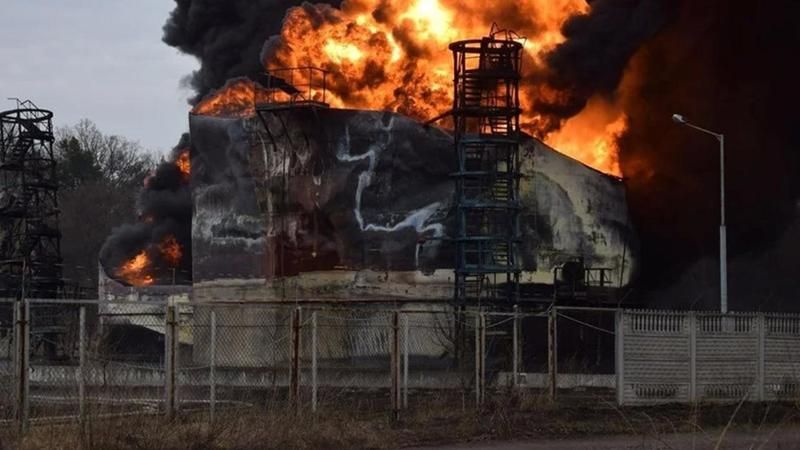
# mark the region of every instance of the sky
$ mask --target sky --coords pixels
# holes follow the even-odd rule
[[[191,94],[190,89],[183,87],[180,81],[199,66],[194,58],[185,55],[161,42],[162,27],[175,3],[167,0],[2,0],[3,5],[0,14],[0,110],[14,109],[15,103],[9,97],[32,100],[39,107],[54,111],[54,126],[73,125],[83,118],[91,119],[103,133],[119,135],[140,142],[144,148],[157,153],[166,153],[177,143],[181,133],[188,130],[188,105],[186,100]]]

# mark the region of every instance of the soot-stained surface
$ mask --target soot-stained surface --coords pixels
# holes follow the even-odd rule
[[[405,116],[386,112],[333,109],[296,108],[264,114],[269,131],[257,117],[235,119],[192,115],[190,121],[194,149],[192,180],[194,211],[192,233],[195,294],[202,298],[233,294],[220,288],[238,285],[236,296],[258,298],[285,295],[288,282],[292,296],[375,297],[408,296],[426,298],[449,298],[452,280],[453,244],[446,239],[455,231],[453,206],[455,157],[450,134],[436,127],[427,127]],[[570,257],[583,256],[590,266],[611,268],[613,279],[627,283],[636,267],[637,251],[635,236],[629,223],[623,183],[559,154],[533,138],[524,139],[521,192],[523,211],[521,217],[523,282],[552,282],[552,269]]]

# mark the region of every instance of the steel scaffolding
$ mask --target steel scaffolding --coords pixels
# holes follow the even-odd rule
[[[519,87],[521,60],[523,45],[512,33],[494,31],[487,37],[450,43],[454,58],[454,103],[452,111],[454,122],[454,142],[458,167],[455,173],[457,218],[455,283],[454,298],[457,305],[513,305],[518,301],[520,267],[517,251],[519,240],[519,178],[519,142],[520,120]]]
[[[17,102],[17,109],[0,112],[0,293],[9,296],[57,296],[62,287],[58,197],[58,186],[53,144],[52,112],[38,108],[31,101]]]

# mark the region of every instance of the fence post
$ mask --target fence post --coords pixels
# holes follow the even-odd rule
[[[519,322],[520,320],[518,310],[518,305],[514,305],[513,310],[513,328],[512,332],[513,336],[512,349],[512,373],[513,379],[512,384],[515,388],[519,386],[519,368],[520,354],[519,335],[520,329]]]
[[[622,406],[624,402],[624,366],[625,362],[624,351],[624,311],[618,309],[615,314],[615,361],[616,383],[616,387],[617,405]]]
[[[165,332],[165,409],[166,417],[171,420],[175,417],[176,403],[175,393],[176,377],[176,362],[175,341],[177,340],[176,331],[176,313],[174,305],[167,305],[166,311]]]
[[[697,362],[696,354],[697,328],[696,323],[697,325],[696,315],[694,311],[689,311],[687,315],[687,321],[689,330],[689,353],[690,358],[689,365],[690,377],[689,396],[691,402],[695,402],[697,398],[697,370],[696,366]]]
[[[86,322],[86,309],[85,305],[81,305],[79,309],[79,368],[78,372],[79,392],[79,420],[82,426],[86,424],[86,414],[87,410],[86,405],[86,347],[87,341]]]
[[[391,348],[390,362],[391,370],[391,389],[393,416],[395,420],[399,420],[399,411],[401,403],[400,388],[400,363],[399,326],[399,312],[395,310],[392,314],[392,325]]]
[[[210,421],[213,426],[215,420],[216,398],[216,327],[216,311],[212,307],[210,314],[210,334],[209,357],[209,384],[210,392],[209,405]]]
[[[408,389],[409,367],[409,319],[408,314],[404,314],[403,347],[403,393],[402,406],[404,410],[408,407]]]
[[[27,432],[28,426],[29,400],[28,396],[29,392],[29,328],[30,312],[28,303],[25,299],[15,302],[14,316],[15,314],[15,359],[16,365],[15,369],[16,387],[16,417],[18,428],[20,434]]]
[[[486,313],[482,312],[480,314],[480,370],[480,403],[483,404],[485,399],[486,361]]]
[[[311,375],[312,379],[312,412],[317,412],[317,369],[318,371],[317,362],[317,311],[313,311],[311,318],[312,322],[311,339],[311,357],[312,371]]]
[[[290,399],[299,413],[300,406],[300,397],[299,393],[300,387],[300,356],[301,344],[300,340],[301,318],[301,307],[298,307],[293,310],[291,325],[291,358],[290,381]]]
[[[485,319],[485,313],[477,310],[475,318],[475,383],[476,405],[481,406],[484,400],[485,378],[485,328],[486,324]]]
[[[480,313],[476,311],[475,317],[474,334],[475,334],[474,338],[475,346],[474,352],[475,388],[475,395],[476,405],[480,406],[481,393],[480,392],[480,374],[481,370],[480,366],[481,361],[480,352]]]
[[[757,363],[756,396],[756,401],[765,401],[765,362],[766,340],[766,326],[767,322],[764,313],[758,313],[756,322],[758,327],[757,346]]]
[[[23,377],[22,362],[22,337],[23,333],[22,326],[22,313],[21,302],[18,301],[13,304],[13,332],[14,354],[13,361],[14,365],[13,374],[14,388],[13,392],[15,409],[14,416],[18,431],[22,431],[22,422],[21,418],[22,408]]]
[[[555,401],[557,397],[557,310],[554,304],[550,309],[548,317],[548,358],[549,390],[550,400]]]

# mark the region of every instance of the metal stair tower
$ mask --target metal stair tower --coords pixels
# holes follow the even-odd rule
[[[511,306],[518,301],[520,265],[518,258],[520,201],[519,196],[520,163],[519,146],[520,118],[519,87],[521,60],[523,45],[511,32],[498,31],[494,28],[488,37],[454,42],[449,46],[454,58],[454,102],[452,112],[454,123],[454,143],[458,167],[455,173],[457,222],[454,301],[459,306]]]
[[[31,101],[17,101],[17,109],[0,112],[0,297],[56,297],[62,289],[60,241],[57,174],[53,145],[54,139],[52,121],[52,112],[38,108]]]

